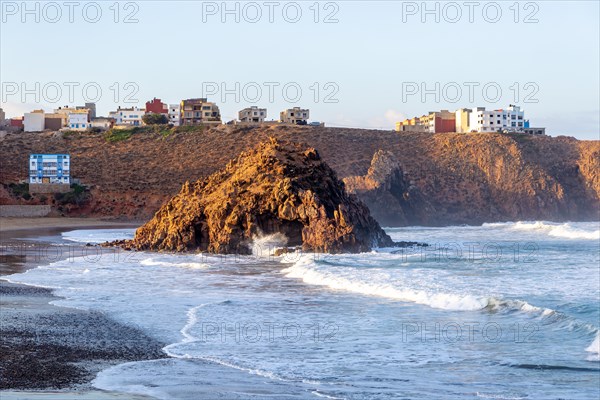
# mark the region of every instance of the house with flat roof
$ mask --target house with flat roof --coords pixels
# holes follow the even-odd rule
[[[30,154],[29,161],[29,189],[30,193],[63,193],[69,191],[71,182],[70,173],[70,154]]]
[[[243,123],[263,123],[266,117],[267,113],[267,108],[259,108],[256,106],[251,106],[239,111],[238,116],[239,121]]]
[[[180,125],[211,125],[221,124],[221,117],[219,107],[214,102],[210,102],[205,98],[195,98],[191,99],[182,100],[180,104]]]
[[[285,110],[280,112],[280,122],[285,123],[302,125],[306,125],[310,115],[309,109],[303,109],[299,107],[295,107],[293,108]]]

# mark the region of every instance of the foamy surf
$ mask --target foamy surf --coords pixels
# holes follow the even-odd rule
[[[588,223],[556,223],[541,221],[517,221],[519,222],[499,223],[493,223],[483,224],[484,227],[504,227],[510,230],[526,232],[536,232],[543,233],[551,237],[578,240],[600,240],[600,230],[598,224]]]
[[[133,239],[136,229],[91,229],[87,230],[83,229],[84,230],[75,230],[61,233],[61,235],[64,240],[80,243],[89,243],[96,244],[110,241],[128,239]]]
[[[593,353],[588,356],[588,360],[593,361],[599,361],[600,363],[600,332],[599,332],[596,337],[595,339],[590,346],[586,348],[586,352]]]
[[[348,277],[337,275],[333,272],[318,270],[310,255],[305,255],[297,263],[281,271],[289,278],[297,278],[308,284],[323,286],[336,290],[341,290],[371,296],[375,296],[421,304],[436,308],[448,310],[480,310],[488,306],[489,298],[447,293],[429,293],[423,290],[418,290],[394,287],[390,285],[362,279],[358,277]]]
[[[282,233],[266,234],[260,232],[252,237],[252,241],[249,246],[252,252],[253,256],[258,257],[267,257],[272,256],[275,250],[279,248],[286,247],[288,242],[288,238]]]
[[[344,291],[363,295],[380,297],[414,303],[428,306],[432,308],[455,311],[473,311],[487,309],[497,311],[503,310],[524,312],[545,317],[553,315],[555,310],[548,308],[536,306],[521,300],[504,299],[493,296],[460,293],[447,291],[400,286],[396,284],[390,284],[387,275],[380,275],[381,269],[367,269],[360,271],[350,266],[346,267],[340,267],[336,264],[316,261],[314,256],[304,254],[297,262],[281,271],[288,278],[300,279],[307,284],[327,287],[334,290]],[[388,261],[392,255],[387,253],[370,253],[374,259],[369,262],[376,265],[379,256]],[[331,256],[325,260],[332,261],[333,257],[347,259],[353,255],[343,255],[341,256]],[[429,286],[433,287],[440,286],[429,281]],[[406,282],[407,286],[412,282]]]
[[[536,240],[539,244],[539,263],[530,264],[507,256],[500,262],[424,258],[417,254],[399,254],[387,249],[358,254],[303,254],[275,257],[198,254],[133,253],[136,257],[75,258],[58,262],[11,277],[12,281],[54,287],[62,305],[98,310],[161,341],[169,358],[118,365],[100,372],[93,384],[98,388],[150,395],[159,398],[199,399],[198,390],[225,390],[224,398],[249,398],[248,393],[269,393],[270,398],[284,398],[279,393],[300,393],[299,398],[389,398],[402,391],[407,397],[451,399],[462,397],[501,398],[597,398],[597,388],[591,387],[600,360],[597,321],[598,266],[591,259],[598,246],[587,239],[559,244],[544,229],[520,230],[504,226],[397,230],[398,240],[417,240],[430,243],[451,239],[464,242],[476,240]],[[479,367],[494,374],[489,380],[480,373],[477,384],[454,386],[444,383],[459,376],[469,376]],[[524,392],[509,364],[535,374],[536,383]],[[577,388],[554,390],[552,384],[566,373],[580,375]],[[496,331],[480,329],[469,336],[463,323],[502,327],[500,340],[491,342]],[[425,323],[425,336],[403,336],[403,327],[416,321]],[[444,325],[464,327],[462,341],[446,340]],[[281,246],[282,239],[257,237],[267,247]],[[256,331],[243,331],[257,324],[262,328],[259,342],[254,341]],[[573,227],[589,230],[590,224],[573,223]],[[367,295],[393,299],[372,301]],[[435,325],[440,324],[440,337],[435,336]],[[560,352],[560,366],[552,357]],[[218,306],[227,298],[228,306]],[[86,233],[79,240],[89,241]],[[433,379],[441,384],[431,387]],[[545,368],[543,375],[535,368]],[[539,330],[524,329],[533,325]]]
[[[194,269],[206,269],[210,267],[210,265],[205,263],[191,262],[186,262],[164,261],[160,261],[153,258],[146,258],[148,259],[141,260],[139,264],[146,266],[153,266],[172,267]]]

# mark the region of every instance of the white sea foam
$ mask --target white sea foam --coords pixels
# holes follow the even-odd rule
[[[183,340],[179,343],[175,343],[164,347],[163,350],[168,355],[172,357],[181,358],[186,358],[190,355],[180,355],[175,353],[170,350],[177,346],[181,343],[192,343],[198,340],[197,338],[190,333],[191,329],[197,324],[198,320],[196,313],[201,308],[208,304],[202,304],[192,308],[187,311],[187,315],[188,319],[186,324],[180,331],[183,336]]]
[[[489,298],[450,293],[430,293],[424,290],[397,287],[381,282],[350,273],[345,275],[341,274],[336,274],[339,270],[328,271],[324,268],[319,269],[311,255],[304,255],[298,262],[282,271],[288,278],[298,278],[309,284],[325,286],[337,290],[342,290],[366,295],[382,297],[421,304],[436,308],[450,310],[479,310],[488,306]]]
[[[135,229],[92,229],[88,230],[75,230],[62,233],[62,238],[71,242],[86,243],[100,243],[117,240],[128,239],[132,239],[135,233]]]
[[[537,232],[545,234],[551,237],[570,239],[589,240],[600,240],[600,230],[598,224],[592,223],[556,223],[541,221],[517,221],[519,222],[501,223],[491,223],[483,224],[484,227],[491,228],[506,228],[514,231]]]
[[[588,358],[588,360],[593,361],[600,361],[600,332],[599,332],[596,337],[595,339],[590,346],[586,348],[586,352],[592,353]]]
[[[504,310],[520,311],[539,315],[545,317],[552,315],[556,311],[549,308],[535,306],[525,301],[498,298],[498,297],[457,292],[410,287],[414,282],[408,282],[406,286],[401,286],[389,280],[387,275],[381,275],[379,269],[366,269],[362,270],[349,267],[338,267],[326,264],[321,265],[310,255],[303,255],[299,260],[291,266],[282,270],[286,277],[300,279],[305,283],[313,285],[325,286],[332,289],[372,296],[375,296],[425,305],[439,309],[463,311],[481,310],[487,308],[495,310]],[[344,255],[337,258],[359,257],[355,255]],[[381,254],[383,259],[389,259],[390,254]],[[376,264],[377,260],[369,261]],[[332,262],[332,257],[327,259]]]
[[[431,376],[439,380],[437,364],[452,362],[457,372],[472,371],[472,365],[453,360],[458,347],[438,343],[402,342],[401,336],[393,336],[403,322],[399,301],[365,301],[365,296],[377,296],[425,305],[444,310],[483,310],[464,315],[477,321],[495,321],[508,324],[539,318],[548,329],[540,330],[539,343],[524,343],[516,355],[513,343],[499,343],[487,354],[485,345],[473,350],[481,359],[503,361],[507,358],[525,363],[546,361],[537,357],[546,348],[574,340],[578,346],[565,346],[566,356],[579,362],[586,355],[591,362],[600,361],[600,341],[597,327],[588,324],[589,314],[580,320],[578,314],[583,308],[571,312],[571,304],[588,306],[597,300],[597,268],[580,249],[593,249],[594,243],[584,240],[574,245],[569,263],[540,250],[540,264],[515,264],[510,257],[498,264],[423,260],[418,256],[395,254],[390,251],[337,255],[293,255],[299,259],[280,258],[285,276],[300,280],[294,282],[274,275],[282,270],[263,257],[203,255],[179,255],[138,252],[127,258],[103,257],[97,261],[80,257],[61,261],[11,277],[13,281],[56,288],[56,294],[66,298],[58,304],[101,311],[121,322],[134,326],[163,343],[173,343],[163,348],[170,358],[119,365],[99,373],[94,385],[103,389],[145,394],[161,398],[195,399],[199,386],[232,390],[230,384],[240,383],[234,387],[267,393],[271,390],[302,392],[314,397],[323,396],[359,397],[363,393],[386,396],[372,393],[384,379],[394,389],[402,390],[404,383],[397,383],[394,367],[419,362],[419,368],[405,368],[405,376],[416,389],[431,393]],[[264,321],[281,327],[283,322],[297,324],[308,333],[297,342],[287,342],[278,327],[271,343],[265,330],[260,342],[235,341],[231,335],[224,344],[219,336],[203,341],[202,323],[225,323],[230,327],[239,323]],[[487,230],[496,232],[499,239],[511,240],[535,234],[540,241],[551,240],[545,229],[517,231],[512,223],[488,229],[480,227],[464,228],[467,233],[441,228],[439,235],[474,238],[484,236]],[[461,394],[491,398],[510,399],[522,395],[512,373],[504,376],[500,369],[490,386],[465,387]],[[333,322],[345,336],[339,341],[314,341],[313,327]],[[412,315],[422,318],[462,318],[455,313],[410,306]],[[528,394],[533,398],[546,398],[561,394],[545,384],[543,391]],[[347,292],[345,296],[333,295],[327,290],[315,290],[311,285]],[[456,398],[456,387],[449,392],[440,391],[440,398]],[[260,237],[257,242],[281,245],[283,241]],[[574,228],[588,230],[591,225],[575,223]],[[230,299],[232,306],[217,307],[224,299]],[[79,242],[89,242],[89,235],[80,233]],[[556,310],[533,304],[555,305]],[[584,387],[585,395],[598,392]],[[421,354],[420,358],[411,360],[412,354]],[[552,375],[541,377],[551,383]],[[332,382],[331,371],[337,371]]]
[[[190,262],[161,261],[156,260],[153,258],[146,258],[148,259],[141,260],[140,264],[147,266],[156,266],[173,267],[195,269],[206,269],[210,267],[209,264],[204,263]]]
[[[253,236],[252,241],[249,247],[251,250],[253,255],[257,257],[267,257],[272,255],[274,251],[278,248],[284,247],[288,244],[288,239],[285,235],[281,233],[267,234],[260,233]]]
[[[509,395],[497,394],[485,393],[477,392],[475,396],[488,399],[507,400],[518,400],[525,399],[525,397],[521,397],[516,395]]]

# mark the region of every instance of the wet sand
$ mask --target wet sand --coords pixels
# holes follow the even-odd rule
[[[63,230],[67,230],[68,228],[77,229],[85,228],[134,227],[140,226],[143,223],[135,221],[131,222],[115,221],[92,218],[68,218],[54,217],[32,218],[22,218],[0,217],[0,233],[4,232],[21,231],[35,231],[40,229]]]
[[[148,337],[137,329],[121,325],[99,312],[53,306],[48,303],[60,299],[48,289],[10,283],[1,277],[43,265],[68,257],[68,254],[52,252],[52,257],[47,257],[42,249],[52,248],[49,242],[26,240],[32,237],[59,237],[60,232],[82,228],[137,227],[136,223],[117,223],[95,220],[63,218],[35,218],[18,220],[13,218],[1,218],[0,223],[0,388],[0,399],[66,399],[75,398],[79,399],[148,398],[94,390],[90,385],[97,372],[112,365],[130,361],[164,358],[165,354],[161,350],[164,345]],[[73,254],[84,250],[85,246],[74,243],[70,248]]]

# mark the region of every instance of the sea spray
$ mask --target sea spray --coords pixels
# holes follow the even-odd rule
[[[279,248],[286,247],[288,242],[288,238],[282,233],[265,234],[261,232],[256,233],[258,234],[253,235],[252,241],[249,245],[253,256],[258,257],[268,257],[272,256],[275,250]]]
[[[593,361],[600,361],[600,332],[598,332],[594,340],[590,346],[586,348],[586,352],[592,353],[588,358],[588,360]]]

